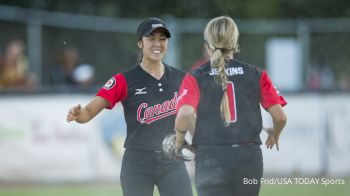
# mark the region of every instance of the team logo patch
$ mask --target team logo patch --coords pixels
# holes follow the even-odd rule
[[[104,89],[109,90],[115,86],[116,82],[115,78],[113,76],[111,79],[107,81],[103,87]]]
[[[151,25],[153,29],[154,28],[163,27],[163,24],[159,23],[157,24],[153,24]]]
[[[143,94],[147,94],[147,91],[145,91],[146,89],[146,87],[138,89],[134,89],[136,90],[135,95]]]
[[[177,93],[175,91],[174,96],[171,100],[167,100],[162,103],[154,104],[156,105],[150,105],[149,107],[148,103],[142,103],[138,106],[137,113],[137,120],[142,124],[151,124],[151,123],[164,118],[175,114],[176,112],[176,107],[178,99]]]

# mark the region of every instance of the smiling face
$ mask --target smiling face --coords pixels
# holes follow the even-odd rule
[[[144,62],[146,61],[157,62],[162,61],[163,57],[164,58],[167,51],[168,41],[168,39],[165,33],[164,29],[160,28],[154,31],[150,36],[144,37],[138,42],[138,46],[142,49],[143,57],[142,61]]]

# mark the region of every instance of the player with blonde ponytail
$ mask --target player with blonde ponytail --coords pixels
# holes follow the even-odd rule
[[[226,127],[231,123],[230,121],[231,117],[229,110],[229,104],[227,94],[227,76],[225,72],[226,67],[228,62],[227,59],[232,58],[234,53],[236,53],[239,51],[237,41],[238,43],[239,32],[237,27],[235,23],[231,18],[227,18],[223,16],[218,18],[218,20],[211,20],[206,27],[204,33],[204,37],[208,47],[213,51],[212,55],[210,60],[212,68],[218,68],[218,75],[214,77],[221,86],[224,93],[222,99],[220,106],[221,116]]]
[[[207,51],[211,60],[187,74],[183,80],[180,88],[175,125],[176,135],[173,147],[180,150],[185,142],[184,138],[186,131],[190,131],[193,135],[192,145],[196,148],[196,163],[195,180],[197,191],[200,196],[218,195],[222,196],[235,195],[258,196],[260,188],[260,183],[244,183],[244,179],[260,179],[263,175],[263,163],[260,134],[263,128],[260,105],[269,112],[273,120],[273,127],[268,130],[268,137],[266,141],[267,148],[271,149],[275,145],[279,150],[278,141],[280,134],[286,123],[286,116],[282,107],[287,104],[284,98],[278,94],[266,72],[263,70],[234,58],[234,54],[238,52],[238,43],[239,31],[233,19],[227,16],[220,16],[209,21],[204,30],[204,40],[207,46]]]

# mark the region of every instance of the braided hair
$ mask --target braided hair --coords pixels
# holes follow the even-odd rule
[[[239,32],[237,27],[233,19],[227,16],[220,16],[209,21],[204,31],[204,38],[208,46],[213,52],[210,60],[211,62],[211,67],[218,70],[218,75],[215,75],[214,79],[221,87],[224,93],[222,99],[220,107],[221,117],[223,120],[225,126],[229,126],[231,117],[230,113],[229,108],[228,96],[226,91],[228,82],[227,79],[226,69],[230,55],[239,52],[238,45],[238,40]]]

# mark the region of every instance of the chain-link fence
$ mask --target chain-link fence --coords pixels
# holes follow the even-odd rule
[[[4,55],[7,44],[14,39],[21,39],[25,43],[31,71],[35,74],[40,88],[52,87],[51,73],[54,66],[58,64],[60,55],[65,48],[76,48],[78,52],[79,63],[92,65],[95,71],[95,84],[101,85],[113,74],[123,71],[138,62],[139,50],[137,46],[135,33],[137,26],[142,19],[113,18],[57,13],[4,6],[0,6],[0,52]],[[242,20],[236,19],[241,34],[239,41],[241,52],[236,55],[241,60],[266,69],[267,59],[267,43],[273,38],[291,38],[300,44],[301,74],[302,85],[298,90],[350,90],[350,48],[348,44],[350,40],[350,19],[315,19],[293,20]],[[203,37],[202,32],[208,19],[183,19],[168,17],[164,19],[174,34],[169,43],[169,50],[165,62],[188,71],[195,62],[203,57]]]

